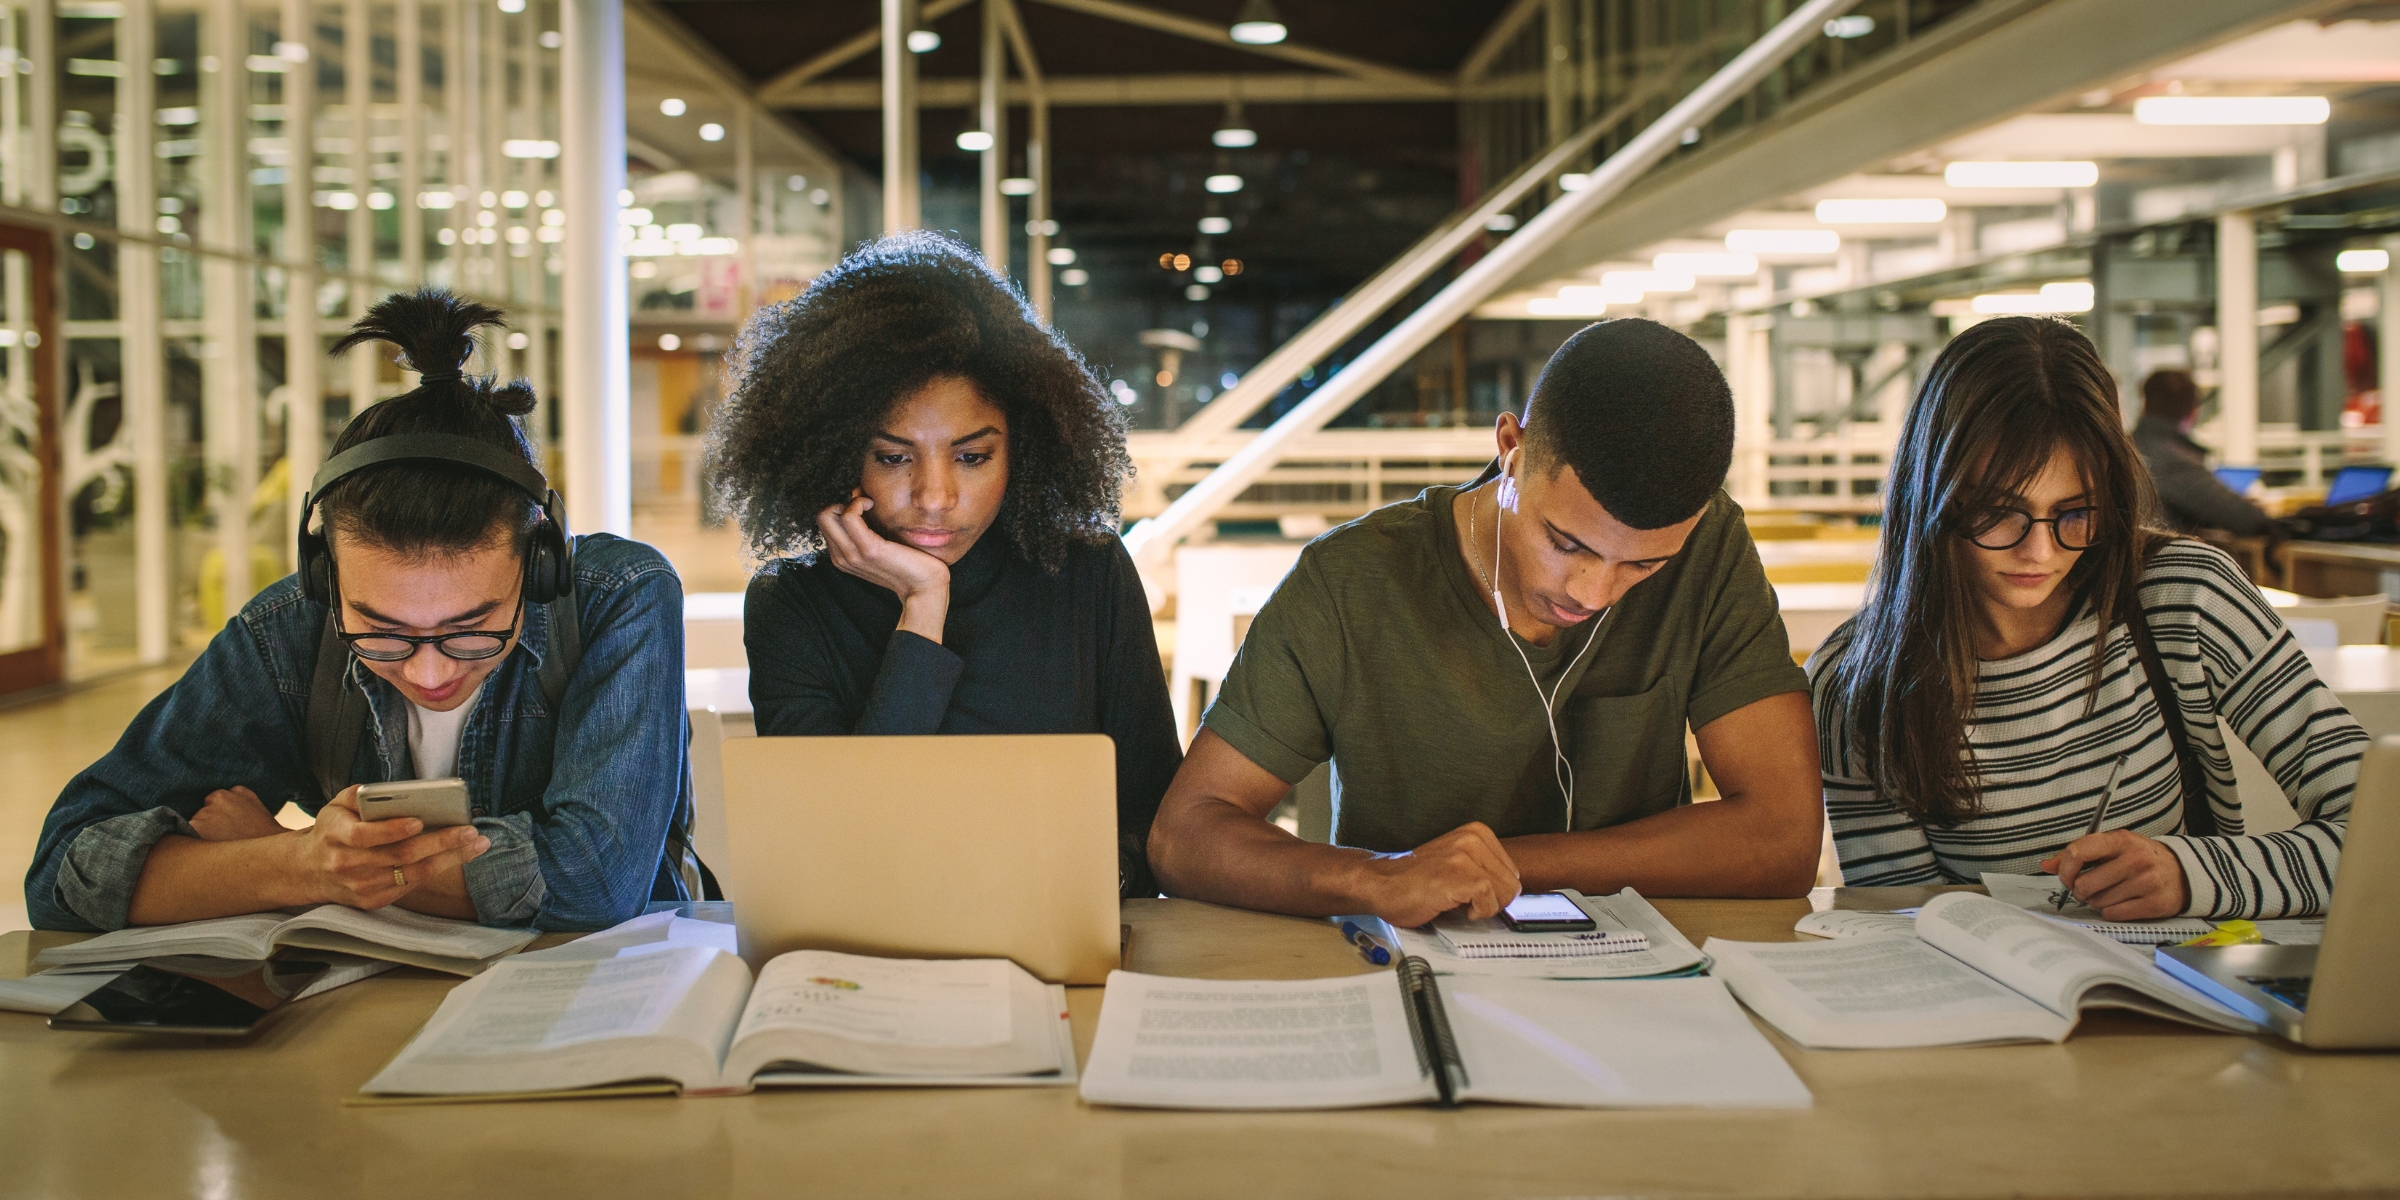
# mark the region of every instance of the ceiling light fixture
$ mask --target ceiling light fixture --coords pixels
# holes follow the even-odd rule
[[[1230,232],[1231,222],[1228,217],[1212,215],[1202,217],[1198,222],[1198,231],[1205,235],[1222,235]]]
[[[1601,280],[1602,287],[1636,291],[1643,294],[1658,293],[1678,293],[1692,290],[1696,282],[1693,275],[1655,270],[1604,271]]]
[[[2086,161],[1962,161],[1948,164],[1944,172],[1945,183],[1955,188],[2081,188],[2095,186],[2098,175],[2097,163]]]
[[[703,141],[714,142],[722,140],[725,135],[725,129],[720,123],[703,123],[698,130],[698,135]]]
[[[1662,273],[1706,277],[1753,277],[1759,270],[1758,260],[1753,254],[1730,252],[1669,252],[1655,256],[1652,264],[1655,271]]]
[[[1079,287],[1088,283],[1089,279],[1088,272],[1078,268],[1065,271],[1059,277],[1059,281],[1066,286],[1073,287]]]
[[[977,153],[989,151],[994,144],[993,134],[978,129],[962,131],[956,136],[955,143],[960,150]]]
[[[2087,281],[2069,281],[2046,284],[2037,292],[1992,293],[1975,296],[1970,304],[1974,312],[1983,315],[2039,315],[2088,313],[2093,306],[2095,294],[2093,285]]]
[[[999,189],[1003,195],[1016,196],[1030,196],[1036,189],[1035,181],[1029,177],[1011,177],[1000,180]]]
[[[1928,224],[1941,222],[1947,215],[1947,206],[1941,199],[1925,198],[1830,199],[1819,201],[1815,208],[1815,219],[1826,224]]]
[[[1227,32],[1234,42],[1250,45],[1267,45],[1281,43],[1288,37],[1288,30],[1270,0],[1245,0],[1237,18]]]
[[[2337,269],[2345,273],[2361,274],[2378,273],[2388,270],[2390,265],[2390,253],[2382,249],[2357,249],[2341,251],[2337,254],[2336,263]]]
[[[2141,98],[2135,102],[2134,116],[2138,123],[2153,125],[2317,125],[2326,123],[2331,112],[2328,99],[2318,96],[2197,96],[2167,95]]]
[[[1077,251],[1067,247],[1055,247],[1048,250],[1046,256],[1048,262],[1055,266],[1067,266],[1072,264],[1078,259]]]
[[[1237,174],[1215,174],[1207,177],[1204,182],[1204,187],[1207,192],[1214,194],[1228,194],[1240,191],[1244,185],[1243,178]]]
[[[939,33],[929,29],[919,29],[911,32],[906,36],[905,43],[907,49],[912,53],[922,55],[938,49],[942,43]]]
[[[687,110],[687,104],[683,99],[676,97],[666,97],[659,102],[659,110],[664,116],[675,117],[684,115]]]
[[[1853,14],[1832,18],[1824,23],[1822,30],[1826,37],[1845,40],[1863,37],[1873,32],[1876,26],[1873,16]]]
[[[1830,255],[1838,252],[1841,242],[1839,234],[1831,230],[1805,229],[1738,229],[1727,232],[1724,240],[1727,251],[1760,255],[1802,255],[1813,256]]]
[[[1248,126],[1244,119],[1240,101],[1228,101],[1220,126],[1212,134],[1211,140],[1215,146],[1228,149],[1243,149],[1255,146],[1258,140],[1257,132]]]

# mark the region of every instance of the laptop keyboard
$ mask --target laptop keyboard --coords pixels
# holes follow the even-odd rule
[[[2261,990],[2295,1010],[2305,1012],[2313,976],[2284,977],[2246,977],[2242,981]]]

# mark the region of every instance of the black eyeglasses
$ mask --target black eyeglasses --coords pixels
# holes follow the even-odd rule
[[[380,662],[398,662],[413,657],[419,646],[432,645],[443,655],[455,660],[478,661],[498,655],[508,647],[521,622],[524,606],[521,598],[513,613],[511,626],[503,630],[472,630],[439,635],[419,636],[380,632],[350,633],[340,628],[340,602],[337,577],[335,602],[338,639],[360,658]]]
[[[2036,518],[2024,511],[2006,506],[1991,506],[1966,521],[1965,534],[1975,545],[1988,550],[2008,550],[2022,543],[2035,525],[2050,524],[2059,548],[2081,551],[2094,545],[2097,521],[2097,508],[2085,507],[2066,510],[2051,518]]]

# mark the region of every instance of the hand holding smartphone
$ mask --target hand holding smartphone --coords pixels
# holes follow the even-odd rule
[[[360,786],[357,795],[359,816],[364,821],[378,821],[414,816],[429,830],[472,824],[472,812],[467,789],[462,779],[454,778],[396,781]]]

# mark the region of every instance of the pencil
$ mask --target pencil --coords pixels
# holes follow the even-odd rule
[[[2115,798],[2119,777],[2128,755],[2121,754],[2114,763],[2103,794],[2084,836],[2088,837],[2098,832]],[[2062,882],[2054,898],[2054,911],[2063,911],[2064,902],[2072,896],[2069,886]]]

